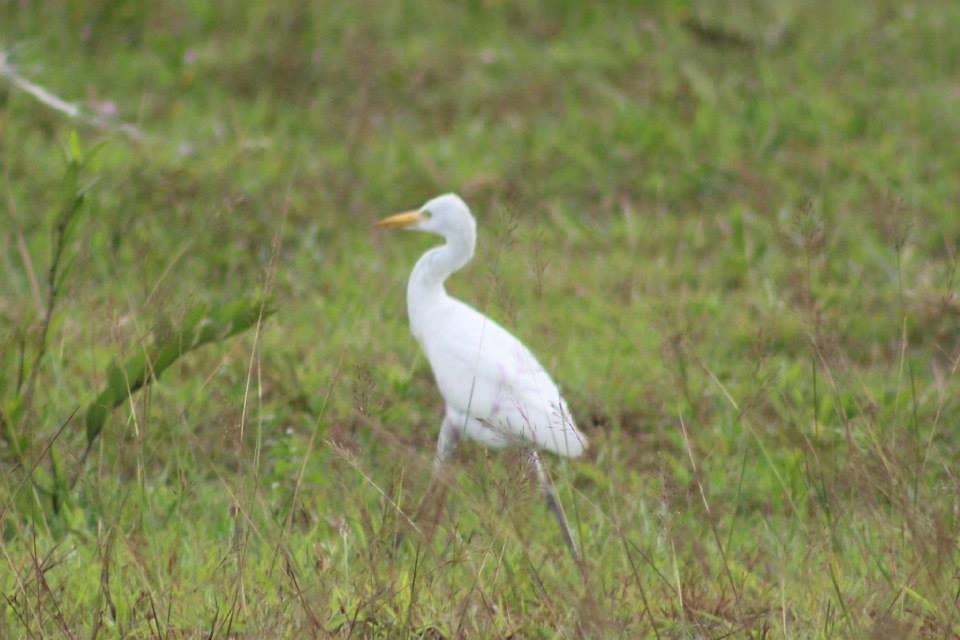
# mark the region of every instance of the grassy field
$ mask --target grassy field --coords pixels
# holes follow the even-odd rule
[[[47,107],[10,81],[0,81],[0,638],[407,638],[952,638],[960,635],[960,282],[960,4],[954,1],[488,2],[246,3],[0,0],[0,47],[16,72],[84,110],[80,121]],[[585,554],[583,567],[573,563],[519,456],[464,447],[442,517],[432,538],[410,523],[428,483],[443,401],[407,327],[404,290],[410,268],[433,238],[372,232],[372,221],[447,191],[458,191],[474,208],[480,231],[477,257],[448,287],[522,337],[557,380],[592,446],[584,460],[547,459]],[[137,392],[127,361],[154,364],[159,347],[192,331],[197,319],[239,334],[190,349]],[[85,427],[90,402],[119,383],[123,390],[99,431]],[[254,305],[241,322],[226,326],[243,304]]]

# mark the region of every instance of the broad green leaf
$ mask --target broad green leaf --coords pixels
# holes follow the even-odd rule
[[[155,333],[155,342],[129,358],[122,364],[112,363],[108,370],[106,386],[87,408],[85,422],[88,445],[92,443],[102,430],[110,411],[120,405],[130,396],[153,379],[157,378],[181,356],[208,343],[223,341],[255,325],[261,317],[266,318],[274,312],[263,299],[256,298],[238,300],[213,309],[208,305],[201,305],[188,312],[180,329]]]

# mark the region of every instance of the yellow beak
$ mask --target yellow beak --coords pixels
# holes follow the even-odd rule
[[[414,210],[393,215],[378,221],[374,225],[375,228],[382,229],[407,228],[416,224],[426,219],[420,210]]]

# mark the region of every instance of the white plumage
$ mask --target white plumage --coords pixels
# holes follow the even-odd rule
[[[413,330],[431,364],[439,388],[446,402],[447,418],[462,435],[493,448],[527,443],[565,456],[576,457],[583,452],[586,441],[574,424],[565,402],[550,377],[526,347],[499,325],[460,301],[448,297],[424,308],[429,310],[411,319]]]
[[[446,413],[438,443],[437,464],[442,464],[452,452],[461,435],[493,448],[524,445],[545,449],[564,456],[578,457],[587,446],[587,440],[577,428],[556,385],[531,352],[516,338],[497,323],[466,304],[448,295],[444,287],[446,278],[468,263],[473,256],[476,239],[476,223],[467,206],[456,194],[446,194],[430,200],[418,210],[392,216],[378,223],[380,228],[403,228],[437,234],[445,238],[447,244],[428,250],[416,264],[408,282],[407,301],[411,329],[431,364],[436,381],[446,403]]]

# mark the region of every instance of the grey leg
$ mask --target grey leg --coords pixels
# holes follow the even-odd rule
[[[434,481],[444,468],[446,463],[455,452],[460,442],[460,434],[453,422],[446,416],[443,421],[438,439],[433,471],[433,477]]]
[[[582,558],[570,530],[565,514],[554,487],[544,467],[536,450],[531,450],[529,456],[529,462],[535,473],[548,507],[554,515],[560,526],[566,542],[576,562],[580,562]]]
[[[431,537],[437,524],[444,505],[449,481],[445,474],[447,461],[453,456],[460,442],[460,434],[455,424],[446,416],[443,421],[438,439],[431,480],[415,516],[415,520],[424,523],[427,527],[428,536]]]

